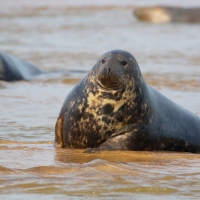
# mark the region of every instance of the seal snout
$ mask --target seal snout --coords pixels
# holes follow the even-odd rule
[[[116,71],[111,68],[112,67],[107,67],[105,66],[104,68],[99,71],[98,75],[97,79],[98,77],[98,83],[99,83],[101,87],[109,89],[113,89],[117,86],[118,82]]]

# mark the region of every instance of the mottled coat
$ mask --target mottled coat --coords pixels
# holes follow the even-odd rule
[[[55,137],[55,146],[59,147],[78,148],[95,148],[111,150],[117,149],[128,150],[171,150],[196,152],[200,150],[200,119],[190,112],[168,99],[145,83],[136,60],[131,54],[125,51],[115,50],[103,55],[97,62],[87,76],[76,85],[68,95],[64,102],[56,124]]]

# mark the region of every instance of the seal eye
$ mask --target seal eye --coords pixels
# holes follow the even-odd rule
[[[102,62],[103,65],[106,61],[104,59],[103,58],[101,62]]]
[[[123,66],[127,65],[127,62],[125,61],[120,61],[120,62]]]

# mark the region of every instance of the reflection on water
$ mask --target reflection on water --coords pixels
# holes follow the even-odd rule
[[[95,154],[91,154],[83,153],[83,150],[77,150],[61,149],[55,150],[52,146],[52,142],[38,143],[17,142],[7,141],[2,141],[0,146],[1,154],[1,164],[0,168],[1,178],[1,184],[0,193],[5,195],[9,192],[11,194],[33,194],[42,195],[47,194],[52,195],[57,194],[58,197],[65,196],[73,196],[79,199],[80,197],[106,197],[126,199],[133,195],[139,198],[158,198],[167,199],[167,195],[174,196],[182,196],[183,199],[200,195],[199,184],[200,177],[199,172],[200,162],[199,164],[200,154],[164,152],[142,152],[120,151],[102,152]]]
[[[160,91],[169,98],[200,116],[199,100],[200,96],[200,66],[199,51],[200,41],[199,37],[200,25],[186,24],[170,24],[154,25],[146,23],[139,23],[132,14],[132,8],[136,5],[148,3],[145,1],[109,1],[111,6],[98,7],[97,1],[85,1],[92,3],[93,7],[73,7],[69,1],[57,0],[59,1],[36,0],[31,3],[23,0],[17,3],[13,0],[1,0],[0,13],[0,49],[33,63],[47,73],[41,75],[30,82],[22,81],[12,83],[0,82],[0,190],[0,199],[55,199],[63,198],[76,199],[92,199],[96,198],[113,199],[185,199],[200,198],[199,184],[200,180],[199,170],[200,166],[200,154],[164,152],[134,152],[120,151],[102,152],[94,154],[83,153],[84,150],[54,149],[53,144],[55,122],[65,97],[76,83],[85,76],[102,54],[113,49],[123,49],[129,51],[136,57],[146,82]],[[188,5],[188,1],[177,1],[171,3],[175,4]],[[116,6],[123,3],[133,6]],[[149,3],[162,2],[156,0]]]
[[[168,198],[164,195],[181,196],[186,199],[189,197],[200,196],[199,183],[199,172],[200,162],[199,164],[200,155],[187,153],[159,152],[142,152],[120,151],[102,152],[95,154],[91,154],[83,153],[84,150],[54,149],[51,142],[27,142],[1,141],[0,149],[2,154],[0,155],[1,161],[0,171],[1,177],[1,184],[0,193],[5,194],[9,193],[14,194],[36,194],[41,195],[47,194],[51,195],[56,194],[67,196],[84,197],[99,197],[110,196],[113,198],[119,197],[125,199],[133,195],[135,196],[146,198],[150,195],[152,199],[158,197],[164,199]]]

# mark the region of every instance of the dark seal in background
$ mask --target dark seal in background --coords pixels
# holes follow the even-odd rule
[[[42,72],[41,70],[36,67],[32,64],[26,61],[16,57],[12,56],[1,51],[0,52],[0,80],[7,81],[12,81],[25,80],[29,80],[35,76],[41,74]]]

